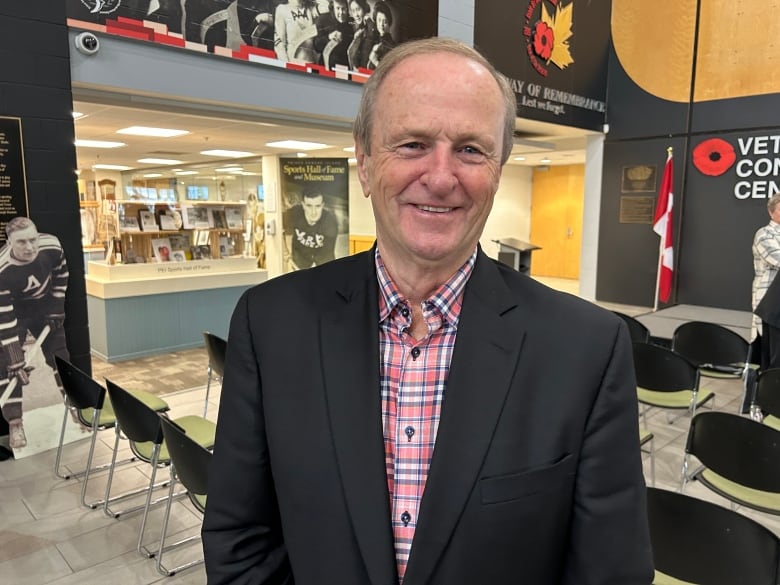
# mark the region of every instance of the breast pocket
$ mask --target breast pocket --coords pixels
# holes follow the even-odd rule
[[[573,482],[576,466],[576,460],[572,454],[566,454],[558,460],[551,464],[508,475],[480,479],[481,500],[483,504],[492,504],[510,501],[532,495],[536,493],[559,489]]]

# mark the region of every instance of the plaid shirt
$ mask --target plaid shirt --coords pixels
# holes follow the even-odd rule
[[[775,277],[780,267],[780,225],[771,220],[767,225],[758,229],[755,235],[752,249],[754,262],[754,277],[752,289],[752,306],[754,310],[762,299]],[[761,333],[761,320],[757,315],[753,315],[751,339],[755,339],[756,333]]]
[[[404,299],[391,280],[377,250],[375,259],[379,289],[379,338],[382,412],[387,480],[392,509],[391,514],[399,578],[402,583],[409,556],[420,505],[434,448],[442,403],[454,347],[465,285],[473,270],[476,258],[476,250],[463,266],[427,300],[421,305],[428,332],[422,340],[415,340],[408,331],[412,323],[412,311],[408,301]]]

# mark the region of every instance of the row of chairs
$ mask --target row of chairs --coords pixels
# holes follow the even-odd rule
[[[174,567],[166,567],[163,562],[164,552],[198,539],[197,535],[166,545],[167,528],[173,500],[186,495],[198,512],[205,512],[208,469],[217,425],[205,418],[208,407],[209,390],[213,379],[221,379],[224,374],[225,341],[209,332],[204,332],[209,360],[206,397],[202,416],[191,415],[171,418],[169,405],[159,397],[144,391],[127,390],[107,378],[105,387],[68,361],[57,356],[56,364],[65,392],[65,412],[55,463],[55,474],[64,479],[82,477],[81,503],[92,510],[101,506],[106,514],[115,518],[137,511],[142,512],[136,551],[148,558],[156,557],[157,571],[167,576],[203,562],[199,559]],[[89,448],[85,470],[74,473],[64,471],[62,464],[63,443],[69,416],[91,432]],[[112,494],[112,485],[118,465],[141,460],[152,467],[148,485],[120,494]],[[149,511],[154,505],[165,503],[159,544],[151,550],[144,542]],[[113,429],[115,434],[111,462],[104,465],[92,466],[99,430]],[[95,473],[108,469],[104,498],[87,503],[87,490],[90,479]],[[143,503],[121,510],[115,508],[116,504],[136,496],[145,496]],[[118,461],[121,438],[128,439],[132,457]],[[169,466],[171,476],[157,484],[157,470]],[[161,488],[168,488],[164,496],[153,499],[154,492]],[[175,492],[178,483],[184,487],[183,492]]]

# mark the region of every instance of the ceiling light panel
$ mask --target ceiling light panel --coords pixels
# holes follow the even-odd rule
[[[275,148],[279,148],[293,150],[313,150],[326,148],[329,146],[321,143],[291,140],[285,140],[281,141],[278,141],[266,143],[266,146]]]
[[[98,148],[103,148],[107,149],[114,148],[118,148],[126,146],[126,144],[122,142],[110,141],[95,140],[81,139],[75,139],[75,147]]]
[[[139,126],[132,126],[115,131],[116,133],[140,136],[167,138],[181,136],[191,133],[186,130]]]
[[[255,154],[251,152],[239,151],[215,149],[213,150],[209,150],[201,151],[200,154],[210,156],[220,157],[227,158],[238,158],[250,156]]]
[[[119,171],[123,171],[132,170],[133,167],[121,165],[103,164],[96,164],[92,165],[92,169],[112,170]]]
[[[142,159],[138,159],[137,162],[147,164],[172,165],[182,164],[183,161],[174,159],[154,158],[144,158]]]

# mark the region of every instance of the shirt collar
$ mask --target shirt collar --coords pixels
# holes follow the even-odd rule
[[[426,300],[422,303],[441,312],[443,320],[456,328],[459,320],[462,297],[466,285],[473,271],[477,255],[477,248],[461,267]],[[397,305],[408,302],[395,285],[387,271],[377,246],[375,253],[375,261],[376,271],[379,288],[379,323],[387,319]]]

